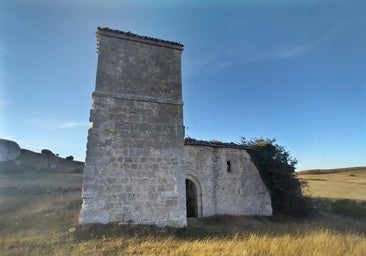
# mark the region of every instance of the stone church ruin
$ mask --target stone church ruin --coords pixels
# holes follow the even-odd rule
[[[232,143],[207,142],[188,138],[184,139],[183,110],[181,76],[181,58],[183,44],[141,36],[130,33],[103,28],[97,29],[98,52],[98,62],[96,83],[90,115],[86,160],[84,171],[82,192],[83,202],[79,220],[80,224],[93,223],[109,223],[113,222],[183,227],[187,225],[187,217],[202,217],[222,214],[239,215],[272,215],[270,196],[245,148]]]

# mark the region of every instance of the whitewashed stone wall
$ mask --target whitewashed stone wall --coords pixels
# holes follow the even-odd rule
[[[193,181],[199,188],[201,195],[198,195],[198,213],[199,217],[225,214],[234,215],[272,215],[271,201],[270,196],[261,178],[257,169],[245,149],[225,147],[221,148],[217,147],[198,145],[185,145],[186,169],[186,177],[191,180],[193,176]],[[231,168],[230,172],[227,171],[227,161],[231,162]]]

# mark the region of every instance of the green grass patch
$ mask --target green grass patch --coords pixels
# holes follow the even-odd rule
[[[347,199],[343,199],[341,200],[337,200],[331,203],[331,209],[333,213],[339,214],[346,217],[361,218],[365,218],[366,216],[366,203],[365,201],[361,202],[354,201],[354,200]]]

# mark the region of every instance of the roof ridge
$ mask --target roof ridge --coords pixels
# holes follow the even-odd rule
[[[184,144],[187,145],[188,145],[207,146],[221,148],[230,148],[247,149],[251,149],[250,147],[239,144],[233,142],[227,143],[219,141],[212,141],[198,140],[193,138],[187,137],[185,138],[184,139]]]
[[[146,36],[142,36],[137,34],[135,34],[129,31],[127,32],[119,30],[111,29],[107,27],[97,27],[98,31],[102,31],[115,33],[132,37],[140,39],[156,41],[156,42],[165,43],[171,44],[183,47],[184,45],[178,42],[174,42],[166,40],[150,37]]]

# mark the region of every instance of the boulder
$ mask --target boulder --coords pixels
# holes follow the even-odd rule
[[[5,161],[9,161],[14,160],[20,155],[21,151],[21,150],[19,146],[16,142],[8,140],[0,139],[0,162]]]
[[[47,149],[44,149],[40,152],[44,155],[49,156],[55,156],[55,155],[52,151]]]

